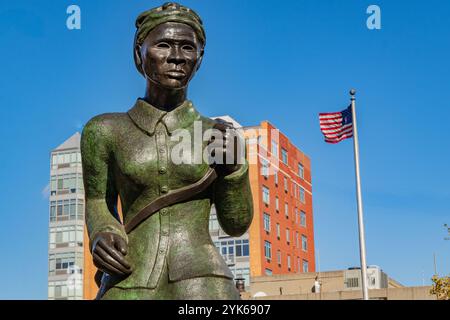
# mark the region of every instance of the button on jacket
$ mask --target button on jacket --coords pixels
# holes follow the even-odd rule
[[[189,100],[170,112],[161,111],[139,98],[134,107],[126,113],[111,113],[96,116],[86,124],[82,134],[81,147],[86,197],[86,222],[91,243],[99,232],[113,232],[122,236],[128,243],[129,249],[126,257],[133,267],[133,273],[124,279],[107,276],[102,279],[102,286],[125,288],[156,288],[164,268],[168,268],[169,280],[173,281],[206,276],[221,276],[232,279],[232,274],[212,242],[208,230],[211,204],[215,204],[219,221],[224,231],[233,236],[239,236],[248,229],[253,216],[251,195],[248,177],[248,163],[243,164],[238,171],[226,176],[221,176],[204,192],[185,202],[163,208],[143,222],[127,235],[117,215],[116,206],[117,197],[120,195],[124,224],[154,199],[171,191],[195,183],[205,175],[209,167],[206,162],[172,161],[176,155],[184,159],[193,159],[195,152],[194,140],[215,124],[211,119],[201,116]],[[179,147],[183,138],[189,139],[190,151]],[[207,142],[202,140],[202,155]],[[180,134],[180,128],[190,135]]]

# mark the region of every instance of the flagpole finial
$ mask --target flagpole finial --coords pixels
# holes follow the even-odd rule
[[[350,91],[350,95],[354,96],[356,94],[356,90],[355,89],[351,89]]]

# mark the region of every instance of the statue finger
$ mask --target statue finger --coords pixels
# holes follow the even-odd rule
[[[121,243],[118,243],[118,240],[122,238],[115,238],[112,243],[99,243],[99,245],[98,246],[108,253],[108,254],[113,256],[117,255],[119,260],[124,260],[124,255],[127,254],[127,245],[125,242]]]
[[[95,266],[96,267],[100,270],[104,272],[108,273],[108,266],[106,262],[97,254],[95,252],[92,254],[93,258],[93,262]]]
[[[124,273],[125,274],[129,274],[131,271],[130,265],[125,260],[120,254],[118,251],[109,247],[109,248],[105,250],[104,248],[100,247],[97,248],[97,253],[102,257],[105,262]],[[116,258],[118,257],[119,259]]]
[[[103,260],[105,262],[109,265],[120,271],[120,272],[124,274],[128,274],[132,271],[126,268],[122,265],[106,251],[99,247],[97,251],[96,252]]]
[[[128,251],[128,246],[126,242],[122,237],[118,236],[115,239],[115,248],[120,251],[123,255],[127,255]]]
[[[102,244],[98,247],[101,249],[111,256],[123,266],[127,269],[131,269],[131,266],[127,260],[121,252],[116,249],[116,247],[108,246],[103,246]]]
[[[112,239],[108,236],[108,238],[102,237],[97,241],[96,245],[108,246]]]
[[[111,265],[109,264],[104,260],[103,260],[101,256],[99,256],[95,251],[93,254],[94,262],[95,266],[101,270],[111,275],[116,275],[123,276],[126,274],[125,273],[117,269]]]

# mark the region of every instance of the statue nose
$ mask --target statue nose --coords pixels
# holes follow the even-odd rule
[[[178,46],[176,46],[171,49],[170,54],[168,58],[168,62],[171,63],[179,64],[184,63],[186,59],[185,58],[180,49]]]

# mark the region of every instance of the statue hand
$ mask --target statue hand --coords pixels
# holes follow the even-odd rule
[[[221,168],[223,173],[227,175],[232,173],[238,170],[242,166],[238,162],[238,144],[239,140],[235,133],[230,132],[228,129],[223,136],[223,155],[224,163]],[[228,159],[232,159],[232,162],[226,160]]]
[[[107,232],[101,232],[95,237],[92,248],[92,253],[95,266],[102,271],[110,275],[125,276],[131,274],[132,270],[130,263],[125,258],[127,251],[127,245],[124,239],[115,233]]]
[[[214,129],[221,131],[222,134],[220,139],[214,139],[209,142],[214,144],[214,148],[218,148],[213,151],[213,156],[220,159],[223,159],[222,163],[217,163],[216,168],[219,174],[226,175],[230,174],[238,170],[242,166],[239,164],[238,157],[241,156],[238,149],[240,147],[245,149],[244,140],[237,133],[232,124],[228,122],[218,119],[216,125],[215,123]],[[220,153],[219,155],[216,155],[216,151]]]

